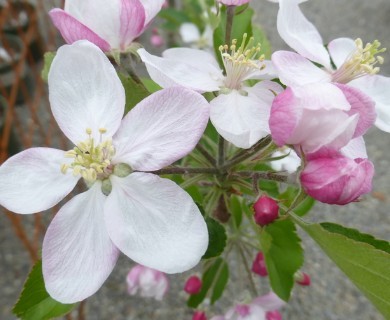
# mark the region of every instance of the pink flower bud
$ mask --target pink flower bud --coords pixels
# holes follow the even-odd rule
[[[363,194],[370,192],[372,187],[372,180],[374,173],[374,168],[372,163],[366,159],[350,159],[339,155],[331,157],[321,157],[308,161],[305,168],[302,172],[300,178],[303,187],[306,193],[316,199],[325,203],[343,205],[351,202],[355,200]]]
[[[192,320],[207,320],[207,318],[205,312],[200,311],[196,311],[193,315]]]
[[[227,6],[239,6],[247,3],[251,1],[252,0],[217,0],[221,3]]]
[[[272,311],[268,311],[266,314],[266,320],[282,320],[282,316],[280,312],[276,310]]]
[[[141,265],[137,265],[132,268],[128,274],[127,279],[128,293],[131,295],[135,295],[139,293],[141,297],[149,297],[153,298],[157,300],[161,300],[168,290],[169,284],[168,279],[165,274],[159,271]]]
[[[253,207],[255,212],[254,217],[255,220],[258,225],[263,226],[264,226],[271,223],[276,219],[278,218],[279,206],[277,202],[273,199],[267,196],[263,195],[254,203]]]
[[[202,286],[202,282],[200,278],[196,276],[190,276],[192,277],[188,278],[185,284],[184,291],[191,295],[196,294],[198,294],[200,291]]]
[[[150,42],[152,46],[157,47],[157,48],[162,46],[164,44],[164,40],[161,36],[156,28],[155,27],[152,31],[152,35],[150,39]]]
[[[302,286],[310,286],[311,282],[311,280],[310,276],[306,273],[298,271],[295,275],[294,277],[296,282],[297,283]]]
[[[268,275],[268,273],[265,262],[264,256],[262,252],[259,252],[256,256],[255,260],[253,261],[252,268],[252,272],[259,275],[260,276],[264,277]]]

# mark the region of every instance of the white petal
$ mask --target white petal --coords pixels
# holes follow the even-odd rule
[[[165,0],[140,0],[145,9],[145,13],[146,17],[145,21],[145,25],[148,25],[154,17],[158,14],[162,7],[165,2]]]
[[[181,24],[179,32],[182,39],[184,43],[190,43],[198,41],[200,38],[200,33],[198,28],[195,24],[191,23],[185,23]]]
[[[328,44],[328,49],[331,57],[333,61],[337,68],[339,68],[347,59],[350,54],[357,48],[355,43],[352,39],[348,38],[339,38],[332,41]]]
[[[9,210],[18,213],[25,214],[36,213],[51,208],[59,202],[68,194],[69,194],[79,180],[71,174],[63,174],[61,171],[61,164],[70,162],[64,155],[64,151],[50,148],[32,148],[19,153],[7,160],[0,168],[0,204]]]
[[[324,66],[328,69],[330,69],[330,60],[329,55],[323,44],[322,38],[315,26],[305,18],[298,5],[300,1],[296,0],[279,0],[279,6],[280,6],[277,19],[277,27],[280,35],[287,44],[301,55]]]
[[[367,159],[368,157],[365,142],[362,136],[353,139],[345,146],[340,150],[341,154],[342,154],[347,157],[352,159],[356,159],[360,158]]]
[[[104,0],[65,0],[65,11],[67,12],[92,30],[105,40],[110,43],[111,47],[115,48],[119,48],[120,44],[120,24],[121,0],[112,0],[108,1]]]
[[[228,141],[241,148],[249,148],[262,138],[270,133],[268,122],[269,118],[271,105],[261,100],[254,95],[250,94],[246,96],[241,95],[238,91],[235,90],[228,94],[222,94],[211,101],[210,119],[219,134],[223,136]]]
[[[106,229],[103,210],[106,198],[101,191],[101,183],[95,183],[90,190],[76,196],[62,207],[49,226],[44,239],[42,252],[43,272],[46,289],[53,298],[63,303],[72,303],[84,300],[96,292],[101,286],[110,274],[116,263],[119,252],[110,239]]]
[[[247,77],[242,80],[254,79],[265,80],[269,80],[274,79],[278,77],[278,74],[276,69],[272,61],[268,60],[261,61],[257,61],[251,60],[256,63],[261,67],[265,65],[265,68],[261,70],[258,70],[252,73]]]
[[[280,78],[280,81],[287,86],[294,86],[298,85],[302,86],[307,84],[319,82],[331,82],[331,74],[321,69],[305,58],[293,52],[283,51],[276,51],[272,56],[272,61],[276,70],[276,71]]]
[[[114,163],[128,163],[134,170],[145,171],[151,171],[160,169],[183,157],[193,150],[204,132],[209,116],[209,104],[201,95],[190,90],[180,87],[175,87],[161,90],[146,98],[130,111],[123,120],[120,128],[114,137],[113,142],[116,149],[116,154],[113,160]]]
[[[134,173],[125,178],[112,177],[113,190],[107,199],[105,213],[108,231],[112,240],[121,251],[138,263],[163,272],[170,273],[183,272],[195,266],[206,251],[208,244],[208,231],[204,220],[196,205],[187,193],[170,180],[161,178],[153,174],[141,173]]]
[[[99,129],[104,127],[107,131],[105,138],[112,136],[118,128],[124,112],[125,98],[124,90],[115,70],[108,59],[100,49],[87,41],[78,41],[73,44],[60,47],[53,61],[49,74],[49,97],[53,114],[61,129],[70,140],[75,144],[87,139],[86,129],[90,128],[97,142],[100,138]]]
[[[192,54],[191,58],[184,62],[169,58],[163,58],[151,55],[143,49],[139,49],[137,52],[145,64],[150,77],[163,88],[175,86],[179,85],[194,90],[201,92],[205,92],[218,91],[222,82],[221,78],[213,74],[210,76],[209,71],[211,67],[210,64],[201,65],[200,68],[192,65],[193,61],[197,56],[196,54]],[[189,50],[202,51],[194,49],[187,49]],[[199,57],[204,58],[203,54]]]
[[[375,124],[378,128],[389,133],[390,131],[390,77],[386,77],[378,75],[371,76],[366,76],[353,81],[347,84],[359,89],[375,101],[375,107],[377,114],[377,118]]]

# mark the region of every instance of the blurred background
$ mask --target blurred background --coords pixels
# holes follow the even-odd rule
[[[51,146],[66,150],[72,148],[59,130],[50,112],[47,86],[42,79],[43,54],[48,51],[55,51],[63,42],[46,13],[53,7],[63,7],[63,1],[47,0],[24,1],[0,0],[0,164],[15,153],[33,146]],[[311,275],[312,283],[310,287],[297,287],[289,305],[282,310],[284,319],[300,320],[313,319],[355,319],[360,320],[383,319],[370,303],[343,275],[309,238],[302,234],[306,261],[304,271]],[[58,207],[49,212],[27,216],[16,215],[0,208],[0,319],[5,320],[15,319],[11,312],[33,262],[38,258],[45,229]],[[185,280],[190,273],[170,277],[171,285],[170,291],[162,303],[128,296],[126,292],[125,276],[133,263],[122,255],[114,271],[101,290],[84,304],[80,314],[74,312],[68,319],[191,319],[192,312],[185,306],[186,296],[182,290]],[[308,218],[313,221],[332,221],[367,232],[386,240],[390,240],[390,172],[390,135],[373,128],[368,134],[366,139],[369,156],[376,168],[373,192],[361,201],[344,207],[317,205]],[[379,39],[385,47],[390,48],[390,0],[311,0],[301,5],[305,14],[318,28],[325,42],[343,36],[354,38],[361,37],[365,43]],[[265,0],[253,0],[252,5],[256,10],[256,22],[262,25],[270,40],[273,50],[288,49],[276,31],[276,17],[278,6]],[[216,310],[223,311],[237,299],[236,292],[245,285],[238,271],[230,283],[221,303],[217,303]],[[381,74],[390,76],[390,52],[386,52]],[[140,42],[153,51],[148,42],[152,34],[149,30]],[[267,286],[265,279],[258,285]]]

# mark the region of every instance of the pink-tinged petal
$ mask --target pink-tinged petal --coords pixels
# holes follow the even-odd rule
[[[139,0],[121,0],[120,25],[120,46],[122,50],[126,49],[133,41],[143,30],[145,23],[145,10],[143,6]]]
[[[155,175],[146,173],[133,173],[125,178],[111,177],[113,188],[107,199],[105,207],[105,214],[108,231],[112,240],[119,249],[129,257],[138,263],[166,273],[174,273],[183,272],[195,266],[206,251],[208,244],[208,233],[206,224],[198,208],[189,195],[172,181],[167,179],[163,179]]]
[[[106,128],[106,133],[103,138],[111,138],[118,128],[124,112],[125,100],[125,92],[113,66],[103,52],[97,47],[87,41],[79,41],[71,45],[67,45],[60,47],[52,63],[48,78],[49,88],[49,98],[53,114],[62,131],[75,144],[87,139],[86,128],[91,129],[95,141],[100,141],[99,128]]]
[[[46,210],[52,207],[61,201],[66,195],[70,193],[77,183],[78,179],[71,174],[63,174],[61,171],[61,164],[69,163],[69,159],[65,159],[65,152],[61,150],[46,148],[31,148],[17,154],[7,160],[0,168],[0,204],[11,211],[22,214],[30,214]]]
[[[279,34],[286,43],[301,55],[315,62],[319,63],[328,69],[330,69],[330,58],[328,53],[323,44],[322,38],[315,26],[310,22],[307,19],[303,14],[298,6],[299,2],[298,0],[279,0],[279,10],[277,20],[277,26]]]
[[[209,64],[205,64],[199,68],[192,65],[193,61],[197,54],[193,54],[191,58],[186,62],[179,62],[175,59],[169,58],[163,58],[151,55],[143,49],[139,49],[137,52],[144,63],[151,78],[162,87],[165,88],[179,85],[202,93],[205,92],[218,91],[222,82],[222,76],[218,77],[209,74],[208,70],[212,67]],[[203,54],[199,57],[204,58]],[[192,51],[196,49],[188,49]]]
[[[49,226],[44,239],[42,252],[43,274],[47,291],[55,299],[63,303],[72,303],[81,301],[94,294],[102,285],[110,274],[116,263],[119,252],[110,239],[107,232],[104,219],[104,205],[106,198],[101,191],[101,183],[95,183],[88,191],[76,196],[62,207]]]
[[[211,101],[210,119],[217,131],[222,136],[228,141],[241,148],[249,148],[261,139],[270,133],[268,123],[270,111],[270,104],[265,102],[250,94],[246,96],[241,95],[238,91],[234,90],[228,94],[222,94]]]
[[[320,82],[331,82],[331,74],[321,69],[305,58],[300,55],[293,52],[283,51],[276,51],[272,56],[272,61],[282,83],[288,86],[302,86],[308,84]]]
[[[355,80],[347,84],[361,90],[373,100],[375,101],[375,105],[377,116],[375,124],[379,129],[389,133],[390,131],[390,77],[386,77],[378,75],[374,75],[370,76],[365,76]]]
[[[112,48],[119,49],[120,47],[120,31],[122,0],[112,0],[108,1],[104,0],[65,0],[65,11],[92,30],[102,38],[108,42]]]
[[[145,171],[154,171],[169,165],[185,156],[193,150],[205,130],[209,116],[209,104],[201,95],[190,90],[180,87],[175,87],[161,90],[146,98],[130,111],[123,120],[120,128],[114,137],[113,142],[116,149],[116,153],[113,159],[113,163],[128,163],[134,170]]]
[[[339,39],[332,40],[328,45],[328,49],[331,57],[333,61],[337,68],[340,68],[341,66],[347,59],[353,51],[357,48],[354,40],[353,40],[349,38],[337,38]]]
[[[340,152],[342,155],[351,159],[355,159],[359,158],[366,159],[368,158],[365,142],[362,136],[361,136],[351,140],[346,146],[340,149]]]
[[[270,291],[269,293],[259,297],[255,298],[252,302],[252,304],[254,304],[258,305],[266,311],[270,311],[277,310],[281,308],[285,305],[286,305],[286,302],[280,299],[274,292]]]
[[[371,191],[374,168],[372,163],[366,159],[351,159],[339,156],[328,158],[319,158],[308,162],[300,177],[302,185],[306,193],[318,200],[325,203],[343,205],[356,200],[358,197]]]
[[[145,17],[146,17],[145,21],[145,25],[148,25],[154,17],[158,14],[165,2],[165,0],[140,0],[145,10]]]
[[[377,117],[375,109],[375,103],[369,96],[365,94],[360,90],[350,86],[341,84],[336,84],[338,88],[342,90],[350,105],[351,105],[351,109],[347,112],[349,115],[358,114],[359,116],[359,121],[357,125],[356,130],[353,137],[361,136],[367,132],[367,130],[373,126]]]
[[[52,9],[49,13],[53,23],[60,32],[65,41],[70,45],[76,41],[84,39],[89,41],[95,44],[102,50],[106,52],[111,50],[110,44],[99,36],[93,31],[76,19],[64,11],[60,9]]]

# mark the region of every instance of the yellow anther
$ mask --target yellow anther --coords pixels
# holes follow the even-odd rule
[[[92,133],[92,129],[91,128],[87,128],[86,131],[87,135],[91,135]]]
[[[100,134],[105,134],[107,131],[108,130],[104,128],[100,128],[99,131]]]
[[[64,174],[68,173],[67,172],[67,168],[68,170],[69,166],[68,164],[62,164],[61,167],[61,172]]]

